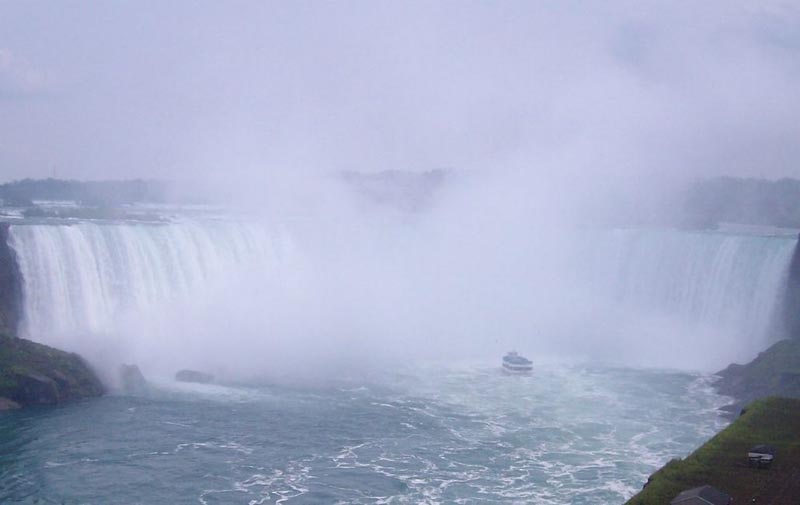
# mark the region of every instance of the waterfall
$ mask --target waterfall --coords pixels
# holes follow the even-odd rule
[[[752,344],[753,349],[760,350],[770,341],[779,337],[776,321],[786,289],[790,261],[798,241],[794,235],[761,236],[715,232],[660,230],[616,230],[594,232],[594,247],[585,260],[582,271],[597,291],[629,311],[667,317],[698,328],[711,328],[730,335],[732,342]]]
[[[223,221],[164,224],[98,224],[87,222],[69,225],[35,224],[12,225],[10,229],[10,245],[15,253],[22,278],[23,312],[21,334],[36,339],[81,332],[102,333],[113,332],[123,314],[145,318],[155,309],[202,290],[220,277],[244,265],[264,270],[276,261],[285,245],[260,225]]]
[[[707,356],[715,357],[714,366],[752,357],[780,335],[774,324],[786,291],[790,260],[797,244],[796,237],[660,230],[581,230],[575,243],[570,238],[544,250],[563,253],[553,276],[538,284],[525,276],[524,266],[538,259],[528,254],[511,257],[511,266],[492,259],[492,248],[462,264],[484,270],[471,273],[448,255],[435,256],[415,234],[409,240],[417,249],[389,258],[373,253],[372,245],[384,241],[384,235],[372,236],[355,245],[345,236],[333,247],[330,235],[315,236],[306,246],[315,252],[290,261],[298,253],[285,234],[260,224],[221,220],[189,220],[166,224],[100,223],[51,224],[21,223],[9,226],[9,239],[22,277],[22,312],[20,334],[46,343],[91,346],[85,335],[115,335],[123,325],[153,320],[160,314],[170,322],[167,330],[129,332],[126,342],[137,341],[140,347],[164,348],[164,334],[173,337],[173,349],[200,340],[199,331],[221,335],[238,323],[226,338],[238,338],[240,347],[247,350],[263,335],[268,342],[307,338],[305,345],[314,348],[312,336],[336,332],[350,335],[362,322],[378,348],[389,335],[418,333],[420,338],[441,336],[449,346],[448,333],[461,326],[476,348],[485,350],[486,328],[501,339],[517,330],[521,345],[586,353],[602,359],[619,358],[633,363],[646,352],[656,359],[642,361],[699,367]],[[448,279],[465,279],[463,298],[447,286]],[[244,277],[218,291],[220,281],[244,271]],[[687,347],[699,354],[691,365],[680,358]],[[200,298],[209,292],[218,298],[203,306]],[[426,262],[443,276],[432,275],[419,265]],[[305,243],[302,230],[292,230],[300,244]],[[185,320],[187,308],[192,311],[195,321]],[[353,254],[342,263],[336,257]]]

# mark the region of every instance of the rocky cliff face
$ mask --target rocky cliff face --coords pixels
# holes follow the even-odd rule
[[[13,251],[8,244],[9,224],[0,222],[0,334],[16,335],[21,309],[21,284],[19,271]]]
[[[76,354],[62,351],[40,344],[6,335],[0,335],[0,410],[30,405],[54,405],[77,399],[102,395],[104,391],[103,385],[84,360]]]
[[[800,340],[800,241],[798,245],[795,250],[790,267],[789,275],[785,297],[783,303],[783,317],[785,337]]]
[[[103,395],[104,388],[94,373],[80,356],[15,337],[21,313],[21,279],[13,250],[9,246],[9,223],[0,223],[0,411],[31,405],[53,405],[80,398]]]
[[[733,397],[738,401],[732,410],[738,412],[743,405],[757,399],[769,396],[778,396],[800,398],[800,339],[788,339],[778,342],[760,354],[751,362],[745,365],[733,364],[716,374],[720,376],[715,386],[720,394]]]
[[[781,311],[776,322],[776,334],[782,339],[761,353],[752,361],[746,364],[732,364],[716,374],[720,377],[714,385],[720,394],[733,397],[736,402],[723,409],[735,415],[744,405],[754,400],[770,396],[780,396],[800,399],[800,240],[795,249],[790,265],[786,289],[782,302]]]

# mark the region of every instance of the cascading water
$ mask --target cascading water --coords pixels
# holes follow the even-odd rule
[[[688,328],[707,329],[726,334],[731,345],[747,348],[747,352],[758,352],[772,339],[780,337],[775,325],[782,298],[785,294],[789,263],[798,241],[795,236],[784,235],[764,236],[715,232],[658,230],[633,230],[595,231],[593,249],[584,260],[582,272],[596,291],[603,297],[632,312],[676,320]]]
[[[160,225],[142,224],[105,224],[83,223],[70,225],[24,224],[11,227],[10,244],[15,252],[23,281],[24,308],[22,334],[35,339],[47,339],[51,336],[85,332],[98,333],[113,332],[121,316],[132,314],[145,318],[156,308],[199,291],[220,276],[247,265],[264,270],[273,267],[284,245],[259,225],[224,221],[186,222]]]
[[[73,346],[69,335],[114,334],[133,320],[150,318],[177,301],[185,307],[200,306],[194,300],[243,266],[251,267],[241,286],[227,286],[236,299],[223,294],[206,307],[217,312],[223,334],[232,320],[254,319],[245,330],[257,333],[270,324],[276,301],[298,307],[282,307],[282,317],[292,319],[268,335],[251,335],[256,340],[273,339],[297,321],[324,318],[319,328],[299,330],[293,339],[305,333],[328,333],[353,309],[352,319],[379,310],[391,315],[405,302],[412,308],[415,294],[397,290],[381,302],[382,290],[361,298],[347,299],[347,284],[362,277],[358,252],[339,275],[305,285],[301,292],[333,293],[334,300],[305,296],[291,300],[264,272],[297,270],[287,259],[287,233],[272,233],[265,225],[223,220],[189,220],[167,224],[18,224],[10,227],[10,240],[22,276],[23,312],[21,333],[33,339],[79,350],[88,346]],[[563,303],[534,307],[539,313],[523,314],[522,326],[546,328],[530,334],[556,342],[548,348],[560,353],[559,345],[568,346],[571,335],[585,335],[586,344],[579,347],[600,359],[620,357],[633,363],[675,366],[679,357],[670,349],[692,345],[699,357],[690,364],[681,358],[679,366],[706,368],[753,356],[778,335],[771,327],[785,289],[789,264],[798,239],[793,236],[766,236],[666,230],[600,230],[580,232],[579,248],[553,243],[553,249],[574,252],[565,256],[564,286],[538,286],[532,283],[513,296],[542,296],[540,291],[558,289]],[[412,313],[402,319],[414,332],[436,327],[438,333],[445,333],[451,323]],[[413,275],[421,292],[438,290],[437,278],[414,273],[415,269],[395,271],[388,265],[386,277]],[[163,344],[163,337],[141,327],[127,336],[141,345]],[[496,316],[489,313],[468,314],[466,324],[477,329]],[[252,286],[268,286],[270,298],[236,307],[243,299],[266,296]],[[381,279],[383,265],[371,264],[370,278]],[[163,316],[181,326],[180,308]],[[323,315],[304,305],[335,305]],[[519,342],[544,351],[546,342],[523,341]],[[241,339],[243,348],[253,347],[254,340]],[[197,331],[189,331],[180,338],[195,339]],[[381,339],[381,327],[370,338]],[[486,292],[503,288],[485,285]],[[237,311],[238,316],[227,316],[224,311]],[[213,318],[196,324],[216,323]],[[460,278],[465,272],[448,272]],[[702,355],[714,356],[713,364]],[[565,322],[564,313],[574,316]]]

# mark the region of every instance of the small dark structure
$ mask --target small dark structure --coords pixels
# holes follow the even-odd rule
[[[729,505],[733,502],[732,497],[724,493],[709,485],[699,487],[688,490],[682,492],[670,502],[670,505]]]
[[[772,446],[764,444],[760,444],[755,446],[748,451],[748,463],[750,467],[768,468],[773,462],[776,451],[776,449]]]

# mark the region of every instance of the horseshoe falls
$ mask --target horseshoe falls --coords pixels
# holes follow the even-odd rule
[[[204,221],[158,225],[144,224],[125,224],[21,225],[11,227],[11,247],[15,251],[22,280],[24,314],[22,333],[36,339],[54,335],[77,334],[82,332],[107,333],[115,331],[120,318],[145,317],[169,303],[199,293],[228,273],[246,267],[264,272],[275,266],[286,244],[259,226],[244,223]]]
[[[79,338],[83,334],[113,334],[133,319],[146,319],[177,303],[190,303],[244,271],[251,284],[255,278],[266,288],[275,283],[274,276],[298,268],[299,247],[293,245],[292,234],[284,227],[278,232],[260,224],[220,220],[188,221],[168,224],[96,224],[86,222],[72,225],[26,224],[11,226],[10,244],[15,252],[22,281],[22,334],[46,342],[56,338]],[[705,338],[712,345],[723,345],[734,353],[721,358],[749,359],[780,334],[779,312],[786,287],[789,263],[797,241],[794,236],[767,236],[661,230],[606,230],[581,232],[580,246],[569,246],[565,289],[592,294],[588,304],[601,308],[602,315],[583,313],[577,302],[573,315],[589,328],[610,314],[623,334],[626,324],[638,333],[655,339],[696,342]],[[327,289],[348,289],[348,276],[354,277],[357,272],[343,273],[340,286],[332,285]],[[419,279],[419,285],[433,288],[437,279]],[[602,337],[614,341],[614,333]],[[531,282],[530,293],[539,289]]]
[[[622,319],[632,314],[650,328],[657,337],[674,341],[679,347],[696,348],[706,338],[709,352],[718,356],[719,362],[713,365],[720,368],[735,360],[749,360],[771,343],[783,337],[783,312],[790,264],[798,239],[793,235],[760,235],[694,231],[632,230],[616,230],[588,234],[592,247],[578,262],[582,265],[577,270],[588,282],[590,290],[612,307],[608,310]],[[679,349],[686,362],[684,349]]]
[[[320,335],[311,340],[330,354],[356,341],[330,337],[336,329],[305,323],[302,308],[336,302],[326,323],[359,316],[370,319],[372,305],[342,316],[340,308],[350,303],[343,292],[358,281],[346,272],[329,277],[338,260],[314,266],[302,250],[309,243],[295,230],[237,221],[189,220],[165,224],[13,224],[9,235],[22,283],[22,334],[74,350],[123,338],[151,384],[145,392],[118,390],[100,399],[61,407],[51,415],[9,414],[0,418],[0,501],[127,504],[136,501],[155,504],[468,503],[615,504],[632,496],[652,472],[672,458],[686,455],[726,424],[718,409],[729,401],[711,389],[711,376],[674,364],[660,368],[608,366],[602,359],[575,362],[539,356],[535,340],[519,350],[535,361],[530,376],[506,376],[500,371],[499,356],[463,360],[454,341],[452,355],[434,359],[379,361],[379,367],[334,367],[332,373],[313,374],[323,364],[312,359],[291,363],[292,374],[271,376],[269,380],[192,384],[176,382],[145,360],[179,363],[183,356],[212,354],[236,372],[247,363],[270,367],[296,347],[304,357],[315,355],[298,331]],[[580,287],[591,295],[577,298],[572,328],[583,328],[608,346],[619,340],[661,339],[679,352],[703,341],[750,357],[777,336],[790,261],[798,241],[794,237],[655,230],[585,230],[566,248],[565,290]],[[91,355],[96,366],[118,367],[117,355]],[[387,282],[368,293],[398,300]],[[248,353],[230,351],[247,331]],[[274,319],[296,321],[300,330],[273,323]],[[337,281],[316,287],[316,274]],[[381,333],[368,333],[369,341],[382,345]],[[170,321],[165,327],[149,325],[150,320]],[[433,289],[436,277],[419,284]],[[262,317],[247,325],[254,311]]]

